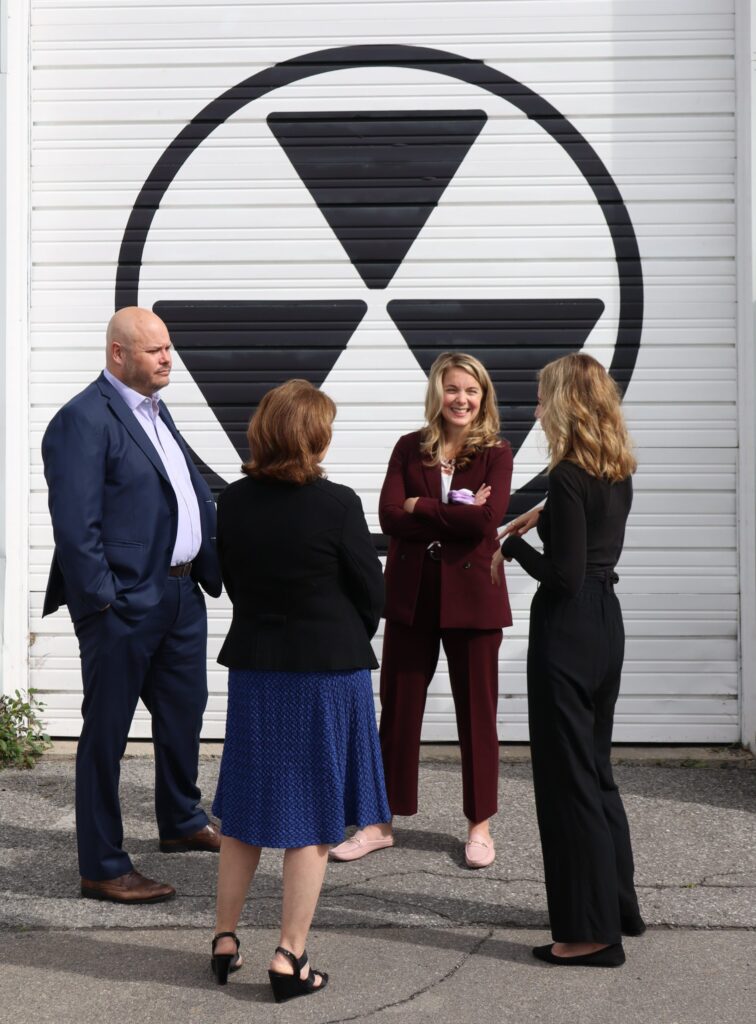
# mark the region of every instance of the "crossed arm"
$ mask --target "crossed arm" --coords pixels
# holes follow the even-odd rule
[[[403,539],[425,542],[464,539],[479,540],[491,533],[504,517],[509,503],[512,468],[512,450],[506,445],[490,450],[488,478],[476,496],[482,503],[473,505],[460,505],[444,504],[440,499],[407,494],[405,480],[406,453],[398,444],[392,455],[381,494],[379,506],[380,525],[386,534]]]

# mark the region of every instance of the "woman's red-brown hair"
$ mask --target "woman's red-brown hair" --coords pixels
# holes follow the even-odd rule
[[[336,405],[330,397],[305,380],[292,379],[266,393],[250,421],[247,434],[251,457],[242,466],[242,471],[253,477],[268,477],[297,484],[308,483],[324,475],[320,462],[331,441],[333,420],[336,414]]]

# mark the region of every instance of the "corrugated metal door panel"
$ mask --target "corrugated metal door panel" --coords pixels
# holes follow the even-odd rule
[[[123,231],[136,196],[155,162],[180,129],[219,93],[278,61],[328,46],[377,43],[433,46],[487,62],[552,102],[592,144],[622,193],[638,238],[645,286],[644,333],[626,404],[639,455],[635,504],[619,574],[629,644],[615,736],[629,741],[730,741],[738,738],[734,205],[734,13],[732,0],[606,0],[510,0],[505,4],[412,2],[207,4],[184,0],[103,5],[99,0],[32,0],[33,189],[31,329],[31,682],[43,692],[53,733],[78,734],[80,690],[76,644],[66,614],[40,619],[52,541],[38,443],[53,411],[99,372]],[[364,300],[370,308],[322,384],[339,403],[337,430],[327,464],[332,477],[360,491],[370,526],[377,531],[377,498],[387,457],[397,435],[419,426],[425,375],[385,308],[389,300],[601,298],[605,308],[586,344],[601,360],[611,361],[619,315],[616,260],[606,222],[587,183],[561,148],[513,105],[458,81],[404,67],[340,71],[299,81],[237,111],[193,153],[161,200],[144,252],[139,300]],[[387,288],[368,290],[266,122],[267,115],[325,111],[438,111],[483,110],[486,124]],[[239,456],[179,353],[168,400],[183,433],[211,468],[228,480],[238,472]],[[515,568],[508,571],[516,623],[502,643],[500,725],[502,738],[526,739],[525,674],[526,624],[532,584]],[[443,659],[429,695],[424,738],[441,741],[457,736]],[[225,711],[225,673],[211,660],[205,734],[221,737]],[[543,451],[530,437],[516,456],[516,487],[542,468]],[[226,599],[209,603],[209,657],[217,652],[229,620]],[[132,735],[149,736],[146,714],[139,710]],[[505,432],[527,430],[505,417]]]

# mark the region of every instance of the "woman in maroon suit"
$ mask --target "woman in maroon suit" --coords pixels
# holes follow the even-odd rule
[[[441,643],[446,652],[462,757],[463,809],[469,823],[465,857],[469,867],[485,867],[495,859],[488,820],[497,810],[498,756],[497,715],[499,650],[503,628],[512,622],[506,590],[491,584],[490,563],[497,546],[496,533],[508,507],[513,457],[508,443],[499,439],[499,417],[493,386],[486,370],[476,358],[463,353],[442,353],[431,367],[425,405],[426,427],[399,439],[393,452],[380,498],[380,525],[390,539],[386,571],[386,616],[380,688],[382,707],[380,735],[387,790],[392,814],[416,814],[420,737],[427,690],[436,668]],[[391,824],[365,827],[330,852],[333,860],[353,860],[394,843]]]

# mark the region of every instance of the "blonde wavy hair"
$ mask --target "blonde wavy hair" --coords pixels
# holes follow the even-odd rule
[[[444,352],[439,355],[431,366],[425,400],[425,413],[426,425],[422,428],[420,449],[426,464],[432,466],[439,464],[443,441],[443,421],[442,414],[444,391],[444,375],[451,369],[458,368],[474,377],[481,388],[481,401],[478,415],[465,436],[463,449],[456,458],[456,468],[464,468],[474,455],[486,448],[500,445],[500,420],[494,387],[487,370],[477,358],[463,352]]]
[[[549,446],[550,460],[549,471],[563,460],[573,461],[592,476],[614,482],[623,480],[635,471],[637,465],[621,408],[621,396],[617,385],[603,366],[595,358],[583,353],[573,353],[549,363],[539,373],[539,398],[541,409],[540,421]]]

